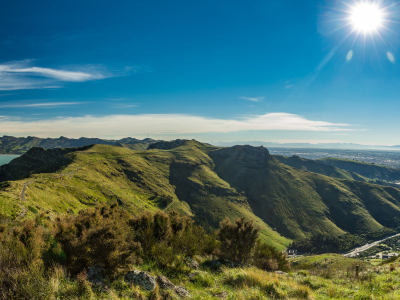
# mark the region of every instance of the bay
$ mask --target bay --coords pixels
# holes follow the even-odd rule
[[[0,166],[8,163],[13,159],[19,157],[19,155],[11,155],[5,154],[7,155],[1,155],[0,153]]]

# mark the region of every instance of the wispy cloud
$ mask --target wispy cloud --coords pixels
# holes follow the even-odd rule
[[[15,104],[8,104],[0,105],[0,108],[25,108],[23,107],[32,108],[39,108],[50,107],[65,106],[81,104],[83,102],[43,102],[45,103],[41,103]]]
[[[70,70],[46,68],[34,66],[31,65],[33,61],[27,60],[21,61],[3,64],[0,64],[0,90],[38,89],[45,88],[57,88],[62,87],[57,83],[64,82],[81,82],[106,78],[106,75],[92,67],[84,67],[80,70]]]
[[[310,120],[298,115],[286,113],[270,113],[266,114],[237,119],[220,119],[189,115],[179,114],[151,114],[129,115],[92,116],[74,117],[60,117],[48,120],[30,121],[23,121],[16,119],[9,119],[0,120],[0,134],[25,136],[28,135],[35,135],[45,137],[57,137],[63,135],[74,137],[88,136],[107,137],[113,136],[116,137],[129,136],[135,134],[180,134],[213,133],[264,130],[284,130],[307,131],[350,131],[349,124],[333,123],[322,121],[316,121]]]
[[[260,102],[265,98],[263,97],[247,97],[243,96],[238,98],[241,99],[254,102]]]

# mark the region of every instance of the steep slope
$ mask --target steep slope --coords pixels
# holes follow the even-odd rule
[[[74,211],[97,203],[117,201],[132,213],[137,213],[144,210],[175,209],[195,217],[198,222],[215,229],[225,217],[235,218],[243,216],[253,219],[262,229],[261,234],[263,239],[282,250],[291,241],[279,235],[253,213],[245,197],[219,178],[213,171],[213,163],[206,153],[216,148],[193,141],[177,141],[170,143],[159,143],[158,147],[170,148],[167,150],[154,149],[146,151],[134,151],[121,147],[98,145],[90,146],[70,152],[64,149],[42,150],[52,156],[62,151],[62,157],[57,165],[53,162],[50,174],[49,167],[44,167],[41,159],[32,156],[30,152],[20,157],[18,162],[19,176],[25,171],[25,179],[4,182],[0,190],[0,199],[4,213],[18,217],[33,216],[41,211],[53,213],[66,212],[70,209]],[[43,165],[40,172],[31,172],[38,165]],[[26,189],[24,193],[25,200],[21,196],[25,184]],[[13,166],[6,166],[6,170],[11,170]],[[32,151],[38,153],[37,147]],[[0,178],[6,177],[3,172]]]
[[[155,140],[147,138],[148,139],[140,140],[133,138],[125,138],[118,140],[107,140],[95,138],[88,138],[82,137],[78,139],[72,139],[64,137],[56,138],[46,138],[46,139],[30,136],[25,138],[23,137],[19,138],[10,136],[4,136],[0,138],[0,154],[22,154],[34,147],[40,147],[48,149],[60,147],[61,148],[65,148],[82,147],[94,144],[114,145],[118,143],[126,145],[127,148],[138,148],[145,150],[149,144],[155,142]]]
[[[327,165],[333,166],[339,168],[360,174],[360,175],[368,178],[373,179],[388,181],[400,181],[400,170],[380,165],[351,160],[342,159],[334,158],[323,158],[317,160],[317,161]]]
[[[175,209],[193,216],[199,223],[214,228],[226,217],[233,219],[242,216],[253,219],[262,229],[262,238],[282,250],[291,240],[318,234],[334,235],[349,232],[356,233],[381,229],[385,226],[395,228],[400,225],[400,190],[359,181],[338,179],[302,170],[285,165],[269,154],[268,150],[262,147],[238,146],[227,148],[219,148],[191,140],[177,140],[170,142],[161,141],[153,144],[145,151],[135,151],[122,147],[103,145],[96,145],[73,149],[59,149],[47,150],[35,148],[0,170],[0,197],[2,213],[20,218],[31,217],[40,212],[54,213],[64,213],[104,202],[117,202],[133,214],[146,210]],[[21,179],[11,181],[8,174],[17,174]]]
[[[292,168],[281,163],[276,159],[269,155],[268,150],[262,147],[238,146],[229,148],[215,150],[209,154],[215,164],[215,172],[239,192],[243,192],[247,198],[254,212],[272,227],[282,234],[295,239],[319,233],[332,235],[344,233],[345,231],[356,232],[381,229],[383,226],[398,227],[400,190],[356,181],[341,180]]]
[[[298,156],[294,155],[290,157],[285,156],[281,155],[272,155],[281,162],[287,165],[306,171],[308,171],[340,179],[355,180],[366,182],[370,180],[354,172],[344,170],[338,168],[334,166],[325,164],[318,161],[302,158]]]

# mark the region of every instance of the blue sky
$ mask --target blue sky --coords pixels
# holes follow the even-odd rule
[[[3,1],[0,5],[0,135],[55,137],[92,137],[115,138],[130,136],[141,138],[148,136],[162,139],[193,138],[208,142],[253,140],[277,142],[344,142],[368,144],[400,144],[398,113],[400,109],[399,24],[400,9],[398,1],[382,1],[379,6],[384,9],[385,21],[378,34],[357,37],[348,24],[350,6],[356,6],[358,1],[303,1],[293,0],[271,1],[117,1]]]

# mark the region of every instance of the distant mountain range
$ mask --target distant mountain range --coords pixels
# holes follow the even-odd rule
[[[304,148],[327,149],[349,149],[360,150],[364,149],[395,150],[400,150],[400,145],[387,146],[385,145],[366,145],[351,143],[319,143],[315,144],[307,143],[277,143],[273,142],[253,141],[235,141],[231,142],[214,142],[211,144],[218,146],[224,147],[228,147],[236,145],[243,145],[262,146],[270,148]]]
[[[130,137],[114,140],[82,137],[78,139],[69,138],[61,136],[60,138],[40,138],[31,136],[23,137],[4,136],[0,138],[0,154],[23,154],[33,147],[41,147],[46,149],[59,148],[65,148],[82,147],[94,144],[115,145],[135,150],[146,150],[149,145],[158,141],[150,138],[147,138],[142,140]],[[255,141],[236,141],[232,142],[215,142],[210,144],[221,147],[229,147],[237,145],[241,145],[262,146],[270,148],[303,148],[326,149],[356,149],[360,150],[365,149],[396,150],[400,150],[400,145],[393,146],[377,145],[365,145],[350,143],[322,143],[318,144],[304,143],[282,143]]]
[[[23,137],[4,136],[0,138],[0,154],[23,154],[33,147],[41,147],[46,149],[59,148],[69,148],[82,147],[94,144],[115,145],[135,150],[145,150],[148,146],[157,141],[149,138],[141,140],[129,137],[118,140],[110,140],[95,138],[89,138],[83,137],[76,139],[67,138],[62,136],[59,138],[40,138],[31,136]]]

